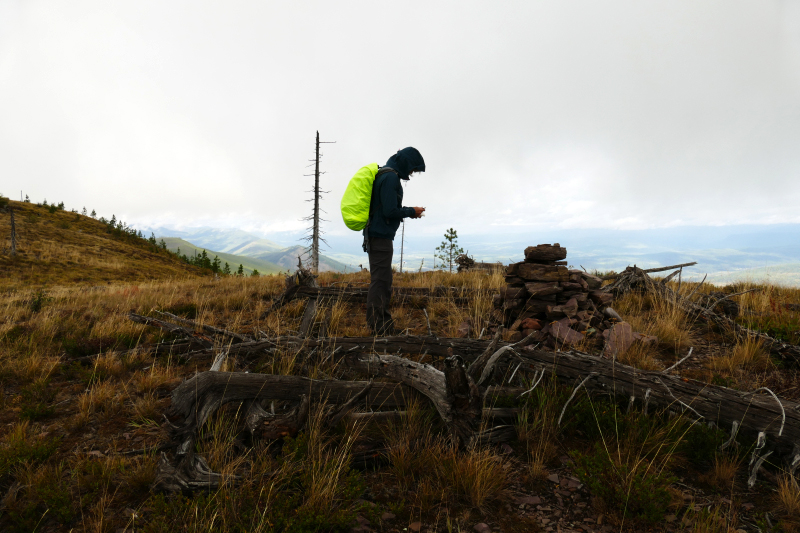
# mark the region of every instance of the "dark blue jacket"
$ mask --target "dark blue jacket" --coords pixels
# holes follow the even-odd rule
[[[388,160],[385,166],[391,168],[395,172],[383,172],[376,179],[373,185],[370,209],[370,218],[368,226],[364,231],[368,233],[368,237],[391,239],[393,240],[401,222],[406,217],[413,217],[415,213],[413,207],[402,207],[403,191],[401,180],[408,180],[411,172],[416,171],[425,172],[425,163],[419,151],[412,147],[407,147],[399,151]]]

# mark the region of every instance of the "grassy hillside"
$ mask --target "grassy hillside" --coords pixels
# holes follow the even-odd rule
[[[110,231],[108,225],[90,217],[64,210],[51,211],[48,207],[8,200],[8,205],[0,210],[0,288],[13,288],[80,283],[93,284],[121,281],[129,282],[201,275],[202,271],[181,261],[173,255],[152,245],[147,241],[122,232]],[[17,255],[12,258],[9,253],[11,244],[10,209],[13,209],[17,235]]]
[[[162,239],[167,245],[167,249],[176,253],[179,249],[181,254],[184,254],[190,257],[194,254],[201,254],[204,249],[212,260],[216,255],[223,264],[228,263],[232,272],[235,272],[239,265],[241,264],[245,273],[249,275],[256,268],[260,274],[273,274],[287,270],[276,264],[266,260],[213,251],[206,248],[196,246],[189,242],[179,238],[166,237]]]

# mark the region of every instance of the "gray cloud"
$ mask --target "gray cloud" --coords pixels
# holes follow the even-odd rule
[[[350,176],[363,164],[383,161],[398,148],[414,144],[425,156],[429,171],[407,185],[408,204],[428,206],[428,218],[414,223],[413,232],[437,234],[449,226],[476,233],[499,233],[511,226],[644,228],[692,224],[800,222],[800,41],[800,10],[794,2],[675,1],[671,2],[259,2],[0,2],[0,191],[13,197],[21,188],[35,200],[46,198],[139,222],[230,225],[271,231],[296,228],[307,213],[308,168],[315,129],[337,144],[324,147],[329,232],[347,233],[338,216],[338,201]]]

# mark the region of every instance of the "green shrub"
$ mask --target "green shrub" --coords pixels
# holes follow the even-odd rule
[[[5,436],[0,444],[0,480],[10,473],[13,468],[24,463],[41,463],[48,459],[58,449],[59,438],[46,439],[35,437],[31,434],[27,421],[18,424]]]
[[[70,524],[77,516],[72,504],[72,496],[70,492],[68,480],[63,477],[63,464],[53,467],[45,467],[43,475],[37,475],[32,485],[19,492],[15,498],[6,499],[6,512],[10,523],[6,524],[9,532],[17,533],[28,533],[39,530],[43,523],[53,520],[64,525]]]
[[[53,414],[54,409],[50,404],[55,397],[56,390],[50,386],[49,381],[43,379],[35,382],[23,388],[21,392],[21,418],[33,421],[44,418]]]
[[[587,485],[594,496],[601,499],[604,507],[609,510],[615,510],[622,520],[629,518],[652,524],[662,520],[671,498],[667,488],[677,479],[653,462],[637,456],[606,449],[601,442],[597,442],[588,454],[572,453],[575,464],[575,471],[583,483]]]
[[[712,428],[702,423],[698,423],[688,429],[680,446],[681,453],[686,457],[693,466],[698,467],[709,467],[712,463],[717,452],[722,443],[727,439],[727,434],[719,428]]]
[[[44,289],[38,289],[31,298],[29,302],[29,307],[32,312],[35,313],[39,312],[46,303],[53,300],[53,298],[47,295]]]

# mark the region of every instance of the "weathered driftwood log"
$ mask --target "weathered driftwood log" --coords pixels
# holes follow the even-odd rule
[[[429,355],[435,358],[447,357],[449,349],[462,356],[465,361],[472,361],[487,349],[491,342],[489,339],[441,338],[430,336],[359,337],[304,338],[297,336],[282,337],[232,344],[225,348],[229,356],[252,356],[271,353],[278,351],[291,351],[298,354],[323,353],[332,353],[337,360],[349,352],[369,352],[401,354],[413,356]],[[209,347],[205,352],[211,356],[214,351]],[[501,341],[496,346],[501,347],[509,344]],[[194,355],[203,355],[200,351]]]
[[[527,347],[515,352],[506,351],[507,357],[493,360],[492,365],[500,365],[507,361],[521,362],[528,371],[544,371],[567,383],[580,384],[589,392],[610,394],[620,401],[630,400],[639,402],[645,410],[654,405],[678,411],[704,422],[711,422],[723,428],[738,431],[745,430],[753,435],[760,435],[766,446],[786,458],[788,464],[800,463],[800,455],[795,447],[800,441],[800,404],[780,399],[765,388],[749,393],[652,371],[645,371],[617,363],[613,360],[590,355],[578,351],[550,352]]]
[[[347,366],[369,375],[390,378],[416,390],[429,399],[448,428],[454,440],[465,447],[478,442],[501,442],[513,438],[514,434],[513,427],[501,426],[485,429],[481,429],[483,396],[482,392],[468,374],[461,358],[457,355],[446,358],[443,372],[429,365],[414,362],[404,358],[391,355],[366,354],[359,356],[351,356],[344,361]]]

